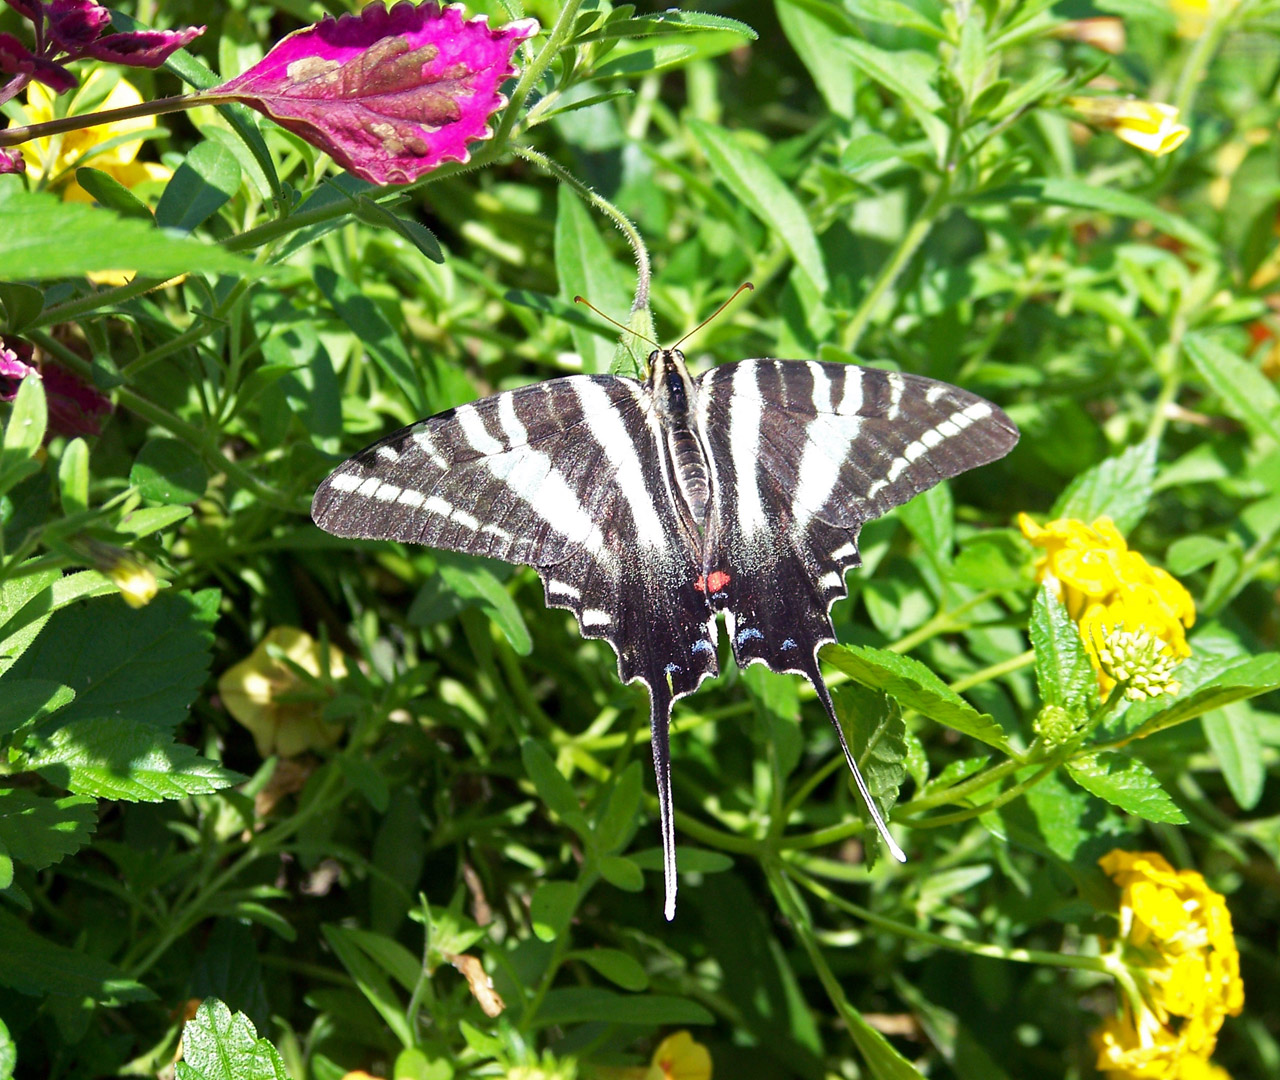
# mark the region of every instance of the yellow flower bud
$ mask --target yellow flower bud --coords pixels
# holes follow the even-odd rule
[[[1077,112],[1089,124],[1109,131],[1128,144],[1155,156],[1162,156],[1178,148],[1189,135],[1189,128],[1179,123],[1179,114],[1176,108],[1167,104],[1136,99],[1073,96],[1066,99],[1066,104]]]

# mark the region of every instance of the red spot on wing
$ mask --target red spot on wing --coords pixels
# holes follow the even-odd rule
[[[731,575],[724,571],[716,570],[707,575],[700,575],[693,585],[697,591],[714,594],[724,589],[730,583]]]

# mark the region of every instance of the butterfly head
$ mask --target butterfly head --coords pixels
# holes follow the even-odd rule
[[[647,383],[650,392],[657,402],[660,410],[666,417],[681,418],[688,414],[694,395],[694,384],[688,373],[684,355],[679,349],[656,349],[650,353],[648,360],[649,373]]]

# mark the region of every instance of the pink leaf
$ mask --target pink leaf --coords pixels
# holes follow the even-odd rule
[[[111,13],[103,6],[90,0],[52,0],[48,8],[49,28],[51,37],[64,51],[73,52],[98,37],[111,22]]]
[[[43,5],[39,0],[6,0],[7,4],[24,17],[35,22],[41,17]]]
[[[325,20],[284,38],[261,62],[208,94],[241,100],[325,151],[350,172],[376,183],[408,183],[448,160],[468,161],[468,142],[492,137],[488,118],[507,102],[498,87],[515,72],[511,59],[518,43],[538,31],[535,19],[518,20],[494,30],[483,15],[467,20],[457,4],[442,10],[433,1],[416,6],[406,0],[388,10],[380,4],[369,5],[360,14]]]
[[[33,77],[49,86],[58,94],[74,88],[77,84],[75,77],[62,65],[34,55],[15,37],[6,33],[0,33],[0,73]]]
[[[77,50],[79,55],[88,56],[102,61],[146,68],[158,68],[178,49],[184,47],[205,31],[206,27],[201,26],[172,31],[147,30],[110,34],[80,45]]]

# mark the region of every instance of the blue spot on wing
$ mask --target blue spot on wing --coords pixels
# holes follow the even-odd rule
[[[715,651],[711,642],[705,639],[702,639],[694,642],[691,648],[691,652],[695,654],[701,652],[711,653]]]
[[[781,645],[782,650],[787,651],[796,649],[798,646],[795,640],[791,638],[786,638]]]
[[[664,670],[667,675],[671,675],[679,672],[683,669],[678,665],[674,663],[669,663]]]
[[[763,639],[764,635],[759,629],[748,627],[740,630],[736,635],[735,641],[738,646],[742,646],[746,641],[754,639]]]

